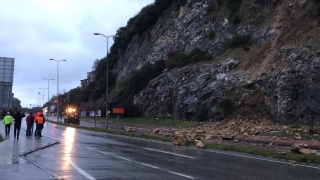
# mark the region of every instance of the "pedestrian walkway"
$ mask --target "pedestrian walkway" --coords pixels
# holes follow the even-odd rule
[[[0,180],[19,179],[29,180],[40,179],[55,179],[54,177],[47,173],[27,159],[24,155],[30,153],[37,153],[37,149],[38,150],[49,145],[57,143],[57,142],[50,139],[46,137],[41,138],[32,136],[26,136],[26,129],[22,128],[21,127],[19,140],[15,139],[14,138],[13,124],[11,127],[10,133],[7,137],[5,134],[5,128],[3,124],[2,120],[0,120],[0,133],[4,140],[0,144]]]

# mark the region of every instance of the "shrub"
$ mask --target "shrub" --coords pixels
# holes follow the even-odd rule
[[[197,122],[198,121],[204,121],[208,120],[208,117],[209,113],[207,108],[205,104],[200,104],[202,105],[198,106],[196,113]]]
[[[212,40],[214,39],[216,35],[215,31],[211,30],[208,35],[209,39]]]
[[[204,61],[208,61],[212,59],[212,57],[210,54],[202,52],[200,49],[196,48],[187,54],[184,54],[180,51],[172,51],[167,54],[168,59],[166,61],[166,65],[168,69],[173,69],[177,67],[182,67],[192,63],[202,62]]]
[[[176,10],[177,10],[181,9],[179,8],[187,4],[188,0],[175,0],[174,4],[175,3]]]
[[[151,80],[161,74],[164,69],[165,69],[165,65],[164,61],[159,61],[154,64],[148,63],[147,63],[139,70],[133,73],[133,75],[122,83],[122,87],[119,94],[119,102],[121,102],[123,106],[124,105],[132,103],[134,95],[138,93],[140,91],[145,88],[150,81]]]
[[[251,37],[246,35],[238,36],[239,35],[235,36],[230,40],[230,42],[228,44],[230,48],[246,47],[246,46],[251,44]]]
[[[239,22],[239,20],[240,18],[236,16],[238,11],[239,11],[241,3],[241,0],[228,0],[227,6],[228,8],[228,12],[229,20],[234,23],[235,22]]]
[[[320,2],[316,7],[316,13],[317,17],[320,17]]]
[[[168,57],[168,59],[166,61],[166,67],[169,69],[174,69],[176,67],[181,67],[185,65],[186,64],[182,61],[185,59],[185,55],[179,51],[172,51],[167,55]]]
[[[222,100],[219,104],[219,108],[221,108],[223,112],[225,118],[226,117],[227,117],[232,114],[233,110],[233,103],[232,99],[228,98],[226,98]]]

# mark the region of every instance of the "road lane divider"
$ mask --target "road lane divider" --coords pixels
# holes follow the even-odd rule
[[[68,162],[70,163],[73,168],[88,179],[91,180],[96,180],[96,179],[87,173],[82,169],[78,166],[71,160],[70,153],[67,153],[67,157],[66,157]],[[48,137],[54,139],[60,140],[61,141],[66,142],[68,141],[61,139],[63,138],[59,138],[47,135],[43,135],[43,136]]]
[[[159,152],[167,154],[169,154],[178,156],[192,159],[197,159],[195,157],[184,155],[170,152],[166,151],[159,150],[151,148],[144,148],[142,149],[153,151]]]
[[[180,173],[172,171],[168,171],[164,169],[159,168],[159,167],[144,163],[136,161],[120,156],[112,154],[108,152],[101,151],[95,150],[89,147],[85,147],[86,149],[97,152],[113,157],[117,158],[130,162],[134,163],[147,167],[159,170],[165,172],[173,174],[179,176],[184,177],[190,179],[194,179],[194,177],[190,176]]]
[[[288,162],[276,160],[269,159],[256,157],[245,155],[238,154],[230,152],[224,152],[217,150],[203,150],[205,151],[218,154],[221,154],[233,156],[246,158],[258,160],[264,161],[277,163],[291,165],[297,166],[310,168],[315,169],[319,169],[320,171],[320,167],[313,166],[301,164],[293,164]]]
[[[77,170],[77,171],[88,179],[91,180],[96,180],[96,179],[87,173],[79,167],[71,160],[70,155],[69,153],[67,156],[68,163],[69,162],[73,168]]]

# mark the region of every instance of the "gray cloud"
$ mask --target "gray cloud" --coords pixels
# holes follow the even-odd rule
[[[105,38],[101,36],[94,36],[93,33],[97,32],[109,35],[113,35],[119,27],[125,26],[128,20],[139,12],[141,8],[153,2],[155,0],[48,0],[44,1],[26,0],[0,0],[0,57],[15,57],[15,70],[13,86],[13,92],[17,98],[19,98],[23,107],[29,107],[30,103],[34,104],[38,104],[38,92],[44,92],[38,88],[47,88],[47,82],[41,78],[53,78],[56,80],[50,82],[50,96],[57,94],[57,63],[49,60],[51,58],[59,60],[64,58],[68,61],[59,63],[59,74],[60,78],[59,87],[60,91],[65,90],[67,91],[80,85],[80,80],[86,78],[87,72],[91,71],[94,60],[106,57],[107,43]],[[47,99],[47,89],[45,92],[45,103]],[[109,39],[109,49],[113,41]]]

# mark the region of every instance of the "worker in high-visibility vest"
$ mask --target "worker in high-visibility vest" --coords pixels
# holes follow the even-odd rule
[[[35,117],[36,127],[37,131],[36,129],[36,132],[35,136],[43,137],[42,136],[41,132],[42,134],[43,125],[45,122],[45,116],[44,118],[43,114],[39,114],[41,115]]]
[[[5,124],[5,131],[6,135],[9,135],[10,131],[10,127],[12,123],[12,115],[11,117],[10,112],[7,112],[7,115],[4,117],[3,122],[4,126]]]
[[[34,122],[36,123],[36,128],[34,134],[36,136],[38,130],[37,127],[37,121],[36,121],[39,116],[40,116],[40,112],[37,112],[34,118]],[[33,130],[33,125],[32,128]]]

